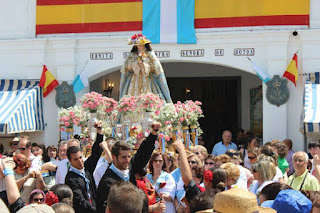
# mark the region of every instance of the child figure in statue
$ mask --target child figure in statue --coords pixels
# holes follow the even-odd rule
[[[125,60],[124,64],[121,69],[121,76],[119,92],[120,90],[119,100],[125,95],[137,96],[149,92],[160,95],[161,98],[167,102],[172,102],[169,89],[167,83],[164,73],[163,69],[158,59],[155,54],[152,50],[150,44],[151,42],[147,39],[141,34],[137,34],[132,36],[129,40],[129,45],[134,45],[129,55]]]

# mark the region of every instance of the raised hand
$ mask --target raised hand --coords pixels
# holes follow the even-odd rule
[[[180,153],[182,149],[183,150],[184,150],[184,146],[183,142],[179,139],[175,140],[172,144],[172,146],[174,146],[176,150]]]

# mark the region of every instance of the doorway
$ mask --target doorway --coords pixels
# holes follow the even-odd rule
[[[235,77],[199,77],[197,78],[167,77],[168,84],[171,94],[172,101],[175,103],[178,101],[184,102],[186,100],[198,100],[202,102],[202,108],[205,117],[199,120],[200,125],[204,133],[202,137],[209,152],[211,151],[215,143],[219,142],[223,131],[228,129],[234,132],[241,126],[241,76]]]

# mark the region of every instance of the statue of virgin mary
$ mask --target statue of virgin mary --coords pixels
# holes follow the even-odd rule
[[[121,76],[119,92],[119,100],[125,95],[137,96],[143,94],[150,92],[159,95],[164,101],[168,102],[172,102],[169,89],[167,83],[163,69],[160,62],[155,54],[152,50],[150,44],[151,42],[145,37],[141,34],[137,34],[132,36],[129,40],[129,45],[134,45],[130,53],[127,57],[121,69]]]

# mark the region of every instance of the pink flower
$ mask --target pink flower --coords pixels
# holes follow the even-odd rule
[[[155,112],[156,115],[159,115],[160,113],[159,109],[158,111],[157,109]]]
[[[67,127],[71,125],[70,124],[69,122],[65,122],[65,126]]]
[[[75,113],[72,111],[69,112],[69,113],[72,118],[76,117],[75,116]]]

